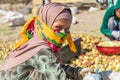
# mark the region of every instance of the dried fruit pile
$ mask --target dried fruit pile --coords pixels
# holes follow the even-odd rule
[[[100,71],[109,70],[111,70],[120,71],[120,56],[118,55],[109,56],[100,54],[97,50],[94,44],[96,42],[101,41],[101,38],[99,37],[93,36],[82,34],[72,34],[73,37],[81,37],[82,39],[81,44],[80,42],[81,46],[81,55],[78,56],[80,57],[73,59],[75,60],[72,60],[70,65],[76,67],[80,66],[81,67],[91,67],[95,69],[99,66],[97,65],[101,65]],[[4,60],[12,49],[13,48],[13,44],[17,41],[0,41],[0,60]]]
[[[12,49],[13,49],[13,43],[14,45],[15,41],[2,41],[1,39],[0,44],[0,60],[4,60]]]
[[[78,67],[78,66],[81,67],[90,67],[95,69],[96,71],[96,69],[98,66],[98,65],[102,66],[100,67],[100,71],[111,70],[120,71],[120,57],[119,55],[115,55],[109,56],[100,54],[97,50],[94,44],[94,43],[102,40],[100,39],[102,38],[93,36],[87,35],[82,34],[80,35],[76,35],[81,37],[83,41],[81,42],[82,52],[84,54],[79,55],[79,57],[75,59],[71,62],[71,66]]]
[[[105,42],[101,42],[97,45],[99,46],[108,47],[119,47],[120,46],[120,42],[118,41],[103,41]]]

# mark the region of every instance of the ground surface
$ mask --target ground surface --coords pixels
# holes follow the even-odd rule
[[[79,34],[83,33],[97,36],[102,36],[103,37],[102,33],[100,32],[100,28],[102,21],[105,10],[98,10],[100,11],[91,12],[85,11],[75,15],[76,19],[77,17],[78,23],[79,24],[72,25],[71,30],[71,32],[77,33],[81,33]]]

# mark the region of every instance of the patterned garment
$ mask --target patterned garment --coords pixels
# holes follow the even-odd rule
[[[108,29],[113,30],[120,31],[120,21],[114,17],[111,17],[108,22]]]
[[[114,17],[110,17],[108,21],[108,24],[107,25],[109,30],[114,31],[112,30],[119,31],[120,31],[120,21],[118,20]],[[112,36],[107,36],[106,34],[106,38],[107,37],[111,40],[118,40],[116,39]]]
[[[56,57],[55,57],[53,52],[51,50],[47,49],[41,49],[38,53],[25,62],[13,68],[9,69],[5,71],[0,71],[0,80],[81,80],[83,79],[79,79],[82,77],[78,75],[78,70],[82,69],[80,68],[75,68],[71,67],[68,65],[64,65],[56,62]]]

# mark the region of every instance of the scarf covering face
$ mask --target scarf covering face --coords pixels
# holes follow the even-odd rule
[[[42,23],[42,19],[41,21],[39,16],[38,16],[36,21],[35,22],[35,28],[41,39],[42,39],[48,43],[51,49],[55,52],[57,52],[62,45],[66,39],[67,35],[67,33],[60,33],[62,32],[55,33],[53,29],[49,26],[47,25],[43,22]]]
[[[21,30],[21,34],[22,40],[18,43],[17,44],[15,47],[16,48],[23,44],[27,41],[29,40],[29,36],[25,34],[28,33],[25,31],[29,31],[27,29],[29,24],[31,23],[29,22],[35,21],[34,28],[35,26],[35,29],[39,35],[41,39],[45,40],[49,45],[53,51],[58,51],[58,50],[62,45],[66,39],[66,37],[69,44],[70,48],[73,52],[76,52],[76,49],[71,37],[71,34],[64,34],[59,32],[58,34],[55,33],[50,26],[52,26],[55,21],[61,19],[67,19],[71,21],[72,21],[72,17],[71,14],[70,9],[66,7],[62,4],[58,3],[50,3],[41,7],[39,12],[40,18],[39,16],[31,18],[25,25],[22,31]],[[61,40],[62,39],[64,40]]]

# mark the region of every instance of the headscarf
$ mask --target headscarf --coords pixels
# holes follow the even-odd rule
[[[72,17],[70,9],[65,6],[64,4],[56,3],[51,3],[41,6],[40,11],[39,9],[39,14],[43,22],[50,26],[52,26],[55,21],[61,19],[67,19],[71,21],[72,21]]]
[[[38,21],[35,19],[38,19],[41,21],[40,24],[37,25],[41,26],[41,22],[46,25],[43,26],[49,26],[52,27],[53,23],[57,20],[63,19],[67,19],[71,21],[72,21],[72,17],[70,9],[64,5],[59,3],[50,3],[45,5],[44,5],[40,8],[39,13],[39,17],[37,18],[35,17],[29,20],[28,23],[25,24],[25,26],[21,32],[21,35],[23,39],[22,38],[21,42],[20,42],[14,47],[16,48],[20,46],[20,45],[26,43],[24,42],[28,41],[29,38],[26,36],[26,30],[28,26],[29,22],[31,22],[31,20],[33,20]],[[70,48],[73,52],[76,52],[76,49],[71,37],[71,36],[70,32],[68,36],[67,35],[67,40],[69,44]],[[58,40],[58,38],[54,37],[56,39],[49,39],[50,43],[50,44],[53,43],[53,44],[56,43],[56,42],[53,41]],[[43,31],[45,32],[41,32],[41,30],[38,31],[39,26],[36,30],[37,30],[38,34],[40,34],[39,36],[41,37],[41,33],[47,32],[45,30]],[[50,37],[50,35],[51,34],[48,34],[52,32],[49,32],[45,33],[49,35],[49,36],[46,35],[44,35],[48,37],[48,38],[54,36],[55,35],[51,35]],[[50,45],[53,47],[50,49],[54,48],[56,50],[60,47],[53,45]],[[44,28],[46,27],[42,27]],[[58,33],[57,35],[59,35]],[[58,43],[59,43],[58,41],[57,44]],[[40,16],[40,19],[39,18]],[[61,40],[60,42],[61,43]]]
[[[42,21],[47,24],[47,25],[52,27],[53,23],[58,20],[62,19],[66,19],[72,22],[72,17],[70,9],[63,4],[59,3],[48,3],[50,4],[43,5],[40,9],[39,14]],[[69,34],[67,38],[68,39],[69,37],[69,41],[67,41],[71,44],[69,45],[71,49],[71,50],[75,52],[75,47],[72,41],[71,35]],[[51,45],[51,41],[50,43],[48,42],[47,42],[50,46],[52,50],[56,52],[57,51],[59,50],[59,47],[54,45],[53,41]]]

